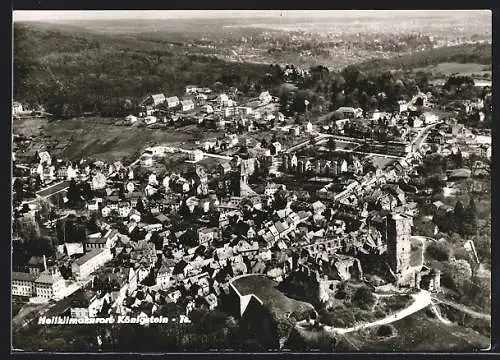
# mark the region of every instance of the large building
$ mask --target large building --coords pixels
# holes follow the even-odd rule
[[[72,265],[72,271],[74,276],[79,280],[87,278],[90,274],[102,266],[108,261],[112,259],[112,254],[108,248],[104,248],[102,249],[94,249],[83,256],[77,259]]]
[[[58,270],[49,269],[41,273],[39,277],[35,281],[35,295],[40,298],[48,300],[50,299],[59,297],[62,291],[65,287],[65,281]]]
[[[12,284],[11,293],[15,296],[19,296],[32,297],[34,293],[34,286],[37,275],[31,273],[19,272],[12,272]]]

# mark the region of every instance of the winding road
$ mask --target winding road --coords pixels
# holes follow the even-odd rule
[[[338,333],[343,334],[360,330],[377,326],[388,324],[400,320],[417,312],[423,309],[428,306],[432,303],[432,299],[430,293],[422,289],[419,293],[411,295],[414,300],[411,305],[393,314],[382,319],[377,320],[369,323],[360,324],[353,327],[347,328],[337,328],[329,326],[324,327],[325,330]]]

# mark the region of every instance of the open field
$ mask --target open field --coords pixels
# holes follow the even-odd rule
[[[354,344],[361,351],[383,351],[406,352],[444,351],[451,352],[475,351],[489,347],[490,338],[480,334],[473,330],[454,324],[444,324],[437,319],[433,319],[427,316],[425,310],[423,310],[412,315],[393,323],[398,336],[396,336],[384,339],[376,336],[377,328],[363,330],[345,335],[353,345]],[[432,329],[434,336],[429,337],[429,329]]]
[[[415,69],[414,71],[420,71],[418,70],[426,71],[430,72],[434,74],[438,74],[449,75],[457,73],[463,75],[477,75],[481,76],[488,75],[491,77],[491,66],[475,63],[464,63],[448,62],[444,62],[433,66],[429,66]]]
[[[34,136],[34,141],[38,143],[50,142],[67,143],[66,147],[53,153],[64,159],[77,160],[88,157],[94,157],[101,160],[112,161],[120,160],[125,157],[133,155],[147,146],[154,144],[169,144],[173,146],[179,146],[188,147],[189,143],[194,146],[194,142],[219,135],[204,129],[200,129],[195,126],[188,126],[181,128],[154,129],[132,126],[127,127],[113,126],[115,119],[94,117],[95,118],[78,118],[67,120],[60,120],[48,122],[41,120],[16,120],[13,125],[13,133]]]
[[[233,282],[233,284],[242,295],[255,294],[272,312],[280,317],[285,317],[286,315],[291,313],[302,314],[309,311],[314,310],[314,308],[311,304],[293,299],[289,298],[276,288],[277,283],[271,279],[263,275],[256,275],[240,278]]]

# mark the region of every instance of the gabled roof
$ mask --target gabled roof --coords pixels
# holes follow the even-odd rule
[[[178,102],[179,100],[177,96],[174,96],[166,98],[166,101],[169,102]]]

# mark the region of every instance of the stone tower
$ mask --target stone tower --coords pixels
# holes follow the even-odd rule
[[[413,222],[411,217],[401,214],[392,214],[387,217],[387,249],[388,263],[395,274],[398,278],[398,280],[405,278],[409,270],[410,272],[411,238],[411,229]]]

